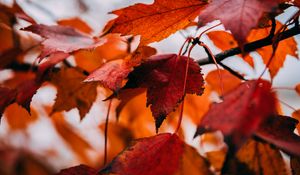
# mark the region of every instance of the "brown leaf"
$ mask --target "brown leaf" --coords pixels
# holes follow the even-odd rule
[[[250,140],[244,144],[240,150],[237,153],[236,157],[232,157],[228,158],[224,165],[222,172],[223,174],[238,175],[242,174],[245,175],[254,175],[258,174],[269,175],[288,175],[286,168],[285,163],[278,149],[274,148],[270,145],[265,143],[252,140]]]
[[[69,68],[67,69],[62,69],[58,72],[51,75],[51,81],[57,88],[57,97],[54,104],[52,113],[65,110],[68,111],[74,108],[78,108],[81,119],[88,113],[92,105],[96,98],[97,94],[96,87],[98,86],[94,83],[85,83],[81,82],[86,78],[80,71],[75,68]]]
[[[184,144],[184,150],[181,162],[180,170],[174,175],[212,175],[212,173],[209,168],[209,164],[206,159],[205,159],[198,153],[196,149],[186,144]]]
[[[179,30],[184,28],[190,23],[194,21],[194,20],[203,8],[206,3],[198,0],[177,0],[176,3],[166,0],[155,0],[153,4],[149,5],[143,4],[137,4],[111,12],[119,17],[113,20],[108,23],[104,30],[113,33],[120,33],[124,35],[141,35],[141,45],[146,45],[150,43],[159,41],[165,38]]]
[[[295,175],[300,175],[300,158],[298,157],[291,157],[290,164],[291,164],[292,174]]]

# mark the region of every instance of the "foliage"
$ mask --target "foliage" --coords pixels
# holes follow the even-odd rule
[[[8,175],[31,174],[86,175],[103,174],[137,175],[172,175],[247,174],[282,175],[289,174],[283,154],[289,155],[292,174],[300,174],[300,128],[298,123],[300,111],[281,101],[278,95],[279,90],[290,90],[300,96],[300,82],[294,87],[275,87],[273,82],[284,65],[287,56],[297,57],[297,43],[295,38],[300,33],[299,20],[300,1],[278,0],[209,0],[156,0],[151,4],[137,4],[110,12],[118,16],[106,23],[100,34],[95,34],[92,27],[78,17],[57,20],[55,25],[40,24],[30,16],[14,1],[12,6],[0,3],[0,34],[2,41],[0,48],[0,74],[3,78],[0,87],[0,105],[1,129],[6,123],[8,132],[0,143],[0,174]],[[30,126],[46,119],[74,157],[76,164],[69,164],[58,169],[53,167],[51,163],[43,161],[47,157],[55,157],[56,153],[52,150],[42,154],[23,147],[19,148],[4,139],[17,133],[25,134],[25,140],[30,138]],[[105,122],[97,123],[97,131],[103,134],[103,152],[96,150],[93,142],[89,141],[78,130],[85,119],[90,117],[94,106],[102,108],[101,112],[96,114],[105,117]],[[171,35],[191,28],[196,29],[194,37],[188,36],[177,53],[166,54],[156,50],[151,44],[166,39]],[[265,68],[259,76],[252,78],[235,70],[236,63],[232,61],[224,64],[223,60],[235,55],[256,71],[253,50],[260,55]],[[54,102],[46,104],[39,98],[38,105],[32,102],[44,87],[56,89],[57,93]],[[209,46],[201,40],[204,34],[223,52],[214,55]],[[77,108],[81,123],[71,122],[65,112]],[[277,17],[292,8],[298,10],[284,22],[277,21]],[[194,48],[207,54],[207,58],[201,59],[191,57]],[[194,138],[201,138],[201,143],[197,142],[193,147],[188,140],[187,133],[194,132]],[[293,110],[292,116],[288,116],[282,111],[280,102]],[[203,71],[209,64],[215,64],[217,69],[209,71]],[[210,31],[221,25],[227,30]],[[4,76],[9,69],[11,77]],[[23,40],[33,40],[29,42],[24,44]],[[208,151],[203,145],[210,146]],[[116,116],[116,121],[110,116]]]

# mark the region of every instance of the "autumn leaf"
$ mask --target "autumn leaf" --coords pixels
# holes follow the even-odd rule
[[[147,108],[145,103],[146,99],[146,90],[142,88],[138,88],[140,89],[133,89],[121,90],[118,97],[119,99],[119,103],[116,108],[116,114],[118,122],[123,125],[128,127],[133,133],[136,138],[147,137],[153,136],[155,130],[155,126],[153,124],[153,118],[150,110]]]
[[[3,97],[0,101],[1,108],[0,106],[0,114],[1,116],[6,107],[14,102],[16,102],[28,111],[29,114],[30,112],[30,105],[32,98],[41,86],[43,82],[38,80],[37,78],[32,78],[34,79],[29,79],[25,81],[21,81],[21,82],[16,88],[12,89],[7,88],[3,87],[0,87],[0,96],[1,94],[4,98]]]
[[[92,49],[105,43],[106,42],[105,38],[103,41],[101,38],[93,38],[90,36],[79,31],[74,28],[67,26],[63,26],[57,25],[49,26],[41,24],[36,24],[30,26],[23,29],[24,31],[28,31],[39,35],[45,39],[42,43],[43,47],[44,47],[39,57],[40,60],[52,54],[53,53],[60,52],[69,53],[82,49]]]
[[[268,175],[288,175],[283,158],[279,150],[266,143],[250,140],[246,143],[245,143],[237,153],[235,157],[229,157],[225,163],[222,172],[223,174],[238,175],[242,174],[253,175],[259,174]]]
[[[283,116],[272,116],[274,117],[269,117],[266,121],[262,123],[255,135],[268,142],[274,145],[284,151],[288,153],[293,155],[300,156],[300,149],[299,151],[300,143],[300,136],[296,135],[294,131],[298,122],[298,121],[292,118]]]
[[[119,123],[114,123],[110,122],[112,123],[108,123],[108,147],[108,156],[107,161],[110,161],[116,156],[124,149],[129,145],[132,140],[133,140],[134,136],[133,134],[134,130],[131,130],[118,122]],[[104,134],[105,127],[105,124],[101,124],[99,127]]]
[[[272,78],[274,78],[282,67],[284,66],[284,63],[286,59],[287,55],[290,55],[297,58],[298,57],[297,52],[297,44],[294,38],[292,37],[278,43],[278,45],[275,51],[275,53],[269,66],[268,66],[271,77]],[[256,29],[252,30],[249,35],[247,39],[250,42],[258,40],[266,37],[270,34],[271,27],[267,27],[269,28]],[[261,56],[265,64],[268,64],[269,60],[273,54],[273,50],[272,46],[266,46],[268,47],[263,47],[257,50],[257,51]],[[276,22],[276,32],[283,26],[280,22]]]
[[[5,116],[5,118],[9,126],[12,131],[20,131],[24,130],[32,123],[38,120],[38,115],[36,111],[32,109],[31,110],[31,115],[29,115],[27,111],[17,104],[15,103],[7,107],[4,114]]]
[[[184,144],[178,137],[177,135],[167,133],[165,134],[161,134],[151,137],[136,140],[133,144],[126,149],[118,156],[107,166],[99,172],[104,174],[111,173],[126,175],[154,175],[152,174],[161,175],[180,175],[185,171],[181,171],[189,168],[197,170],[191,173],[196,174],[211,174],[207,163],[201,156],[196,153],[196,151],[189,146]],[[191,165],[190,162],[194,161],[200,164],[195,165]]]
[[[77,165],[79,166],[72,167],[65,169],[61,170],[58,174],[55,175],[95,175],[97,174],[97,170],[86,165]]]
[[[219,77],[219,71],[217,70],[213,70],[208,73],[205,79],[205,80],[207,83],[212,89],[212,90],[217,91],[219,95],[223,95],[221,93],[221,87],[223,87],[223,93],[226,93],[232,90],[236,87],[241,83],[241,80],[236,77],[227,71],[225,70],[220,70],[220,74],[222,77],[222,85],[220,84]]]
[[[85,33],[90,34],[92,31],[91,27],[82,20],[80,18],[76,17],[73,18],[65,19],[64,19],[57,21],[58,24],[62,26],[69,26],[74,28],[80,31]]]
[[[212,175],[212,173],[209,168],[209,164],[208,161],[201,156],[199,154],[196,149],[186,144],[184,144],[184,152],[182,158],[180,169],[175,175],[187,175],[185,174],[194,175]]]
[[[118,91],[122,86],[123,81],[133,69],[133,67],[138,66],[142,61],[143,60],[155,54],[156,50],[155,49],[148,46],[141,46],[143,47],[139,47],[136,51],[124,58],[124,60],[117,60],[108,62],[103,65],[99,68],[92,72],[83,82],[99,81],[103,86],[108,88],[114,91]]]
[[[227,32],[223,31],[212,31],[208,33],[207,34],[207,35],[209,38],[214,44],[217,47],[223,51],[238,47],[238,44],[231,34]],[[254,65],[253,58],[248,55],[244,56],[244,57],[241,55],[236,55],[241,58],[246,62],[252,67],[254,67]]]
[[[14,102],[17,94],[15,90],[13,89],[6,88],[2,87],[0,87],[0,97],[1,95],[0,104],[0,120],[1,118],[3,113],[6,107]]]
[[[9,146],[3,145],[1,142],[0,149],[0,174],[3,175],[53,175],[55,171],[53,167],[41,159],[43,158],[39,155],[27,150],[22,150],[12,147],[14,146]]]
[[[291,164],[292,174],[295,175],[300,175],[300,158],[298,157],[291,157],[290,164]]]
[[[54,52],[56,53],[52,53],[45,61],[40,64],[39,63],[38,70],[38,75],[41,76],[46,72],[44,71],[46,71],[54,66],[58,63],[64,60],[70,56],[69,54],[62,52]]]
[[[292,113],[292,117],[297,120],[300,121],[300,109],[297,110]],[[300,131],[300,126],[299,122],[296,126],[298,131],[299,133]]]
[[[274,78],[283,66],[286,59],[287,55],[290,55],[294,57],[297,57],[297,44],[294,38],[288,38],[284,40],[280,42],[279,42],[273,58],[269,66],[268,66],[271,77],[272,78]],[[227,50],[235,47],[237,43],[236,42],[232,36],[227,32],[221,31],[215,31],[208,33],[209,38],[212,39],[212,40],[217,47],[223,50]],[[270,31],[272,27],[264,27],[266,28],[252,29],[247,38],[247,42],[251,42],[259,40],[269,36]],[[261,56],[265,64],[268,64],[269,60],[273,54],[273,50],[272,46],[265,46],[267,47],[263,47],[256,50]],[[253,58],[248,54],[246,54],[243,59],[250,65],[254,68],[254,65]],[[276,31],[280,29],[283,25],[279,22],[276,22]],[[242,57],[241,54],[240,57]]]
[[[102,85],[105,87],[115,91],[119,90],[122,86],[122,83],[123,81],[128,75],[132,70],[132,68],[125,65],[124,65],[122,60],[114,60],[116,61],[111,61],[106,63],[103,65],[98,69],[91,73],[84,81],[85,82],[99,81],[101,85]]]
[[[224,162],[226,157],[226,152],[227,154],[226,150],[222,149],[221,150],[211,151],[206,153],[207,158],[217,172],[221,171]]]
[[[81,162],[87,163],[91,163],[91,162],[88,156],[87,151],[91,150],[92,148],[92,146],[76,132],[72,126],[68,123],[65,120],[63,115],[59,113],[55,113],[51,118],[54,126],[59,135],[63,138],[65,142],[74,152]]]
[[[184,115],[191,119],[193,123],[198,124],[199,121],[209,109],[211,102],[210,96],[211,94],[211,88],[207,86],[205,86],[204,89],[205,89],[203,94],[200,96],[198,96],[194,94],[188,94],[185,96],[185,100]]]
[[[214,20],[219,20],[222,22],[226,29],[230,30],[234,37],[238,42],[240,46],[244,45],[247,37],[251,29],[257,26],[260,19],[264,13],[272,12],[277,6],[280,2],[280,0],[264,0],[266,1],[256,0],[251,1],[243,0],[226,0],[228,1],[220,0],[212,0],[207,7],[203,10],[199,16],[199,26],[203,26],[205,24]]]
[[[94,83],[81,83],[86,78],[80,71],[75,68],[68,68],[66,69],[62,69],[58,72],[51,75],[51,81],[57,88],[57,97],[54,104],[52,113],[65,110],[68,111],[74,108],[78,108],[81,119],[88,113],[92,105],[96,98],[97,94],[96,87],[98,86]]]
[[[98,68],[104,63],[111,60],[121,59],[128,55],[128,48],[130,44],[125,37],[120,36],[120,34],[109,34],[102,37],[107,42],[91,50],[80,50],[74,53],[75,60],[77,65],[85,70],[89,72],[91,72]]]
[[[295,88],[296,92],[300,95],[300,84],[298,84]]]
[[[219,130],[223,133],[227,142],[232,148],[234,150],[242,145],[242,143],[246,141],[259,127],[261,123],[267,119],[270,115],[275,114],[276,105],[275,94],[271,90],[271,86],[270,82],[260,79],[245,82],[233,90],[224,95],[223,102],[212,104],[209,110],[203,118],[198,126],[195,136],[202,134],[208,131],[212,131]]]
[[[177,0],[176,3],[165,0],[155,0],[153,4],[148,5],[144,4],[137,4],[121,9],[113,11],[112,13],[119,16],[113,20],[108,23],[104,30],[105,32],[116,33],[120,33],[123,35],[141,35],[141,45],[146,45],[153,42],[157,42],[165,38],[181,29],[185,28],[189,24],[198,16],[201,10],[205,7],[206,3],[205,1],[197,0]]]
[[[16,58],[22,51],[20,44],[20,37],[15,35],[13,30],[14,26],[17,22],[17,21],[16,17],[18,13],[18,9],[13,8],[18,6],[14,3],[13,7],[10,7],[6,6],[1,3],[0,6],[0,36],[1,40],[0,49],[0,69],[4,68],[15,60],[16,60]]]
[[[187,62],[188,58],[184,56],[179,57],[173,53],[168,55],[158,55],[150,57],[147,62],[135,68],[135,70],[128,75],[128,81],[124,87],[124,89],[139,88],[147,88],[147,106],[151,105],[150,108],[155,119],[156,126],[157,130],[161,124],[166,117],[170,112],[174,111],[176,107],[182,100],[184,95],[183,92],[184,80]],[[193,59],[189,59],[189,66],[186,85],[186,94],[194,94],[201,95],[203,92],[203,78],[201,74],[201,69],[197,63]]]

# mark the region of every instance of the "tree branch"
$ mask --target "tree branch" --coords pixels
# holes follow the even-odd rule
[[[245,44],[244,48],[244,52],[249,52],[254,51],[260,48],[270,45],[272,45],[273,41],[268,35],[267,37],[256,41]],[[215,57],[217,60],[217,62],[220,62],[225,59],[232,56],[243,53],[240,47],[236,47],[225,51],[215,55]],[[294,36],[300,34],[300,29],[297,25],[292,28],[283,32],[279,35],[281,35],[280,41]],[[202,65],[213,64],[213,61],[211,60],[207,57],[208,58],[200,59],[198,62],[199,65]]]

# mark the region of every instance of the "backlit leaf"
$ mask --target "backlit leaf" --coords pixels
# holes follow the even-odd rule
[[[203,25],[214,20],[219,20],[222,22],[226,29],[230,30],[236,40],[238,41],[239,45],[245,44],[248,35],[251,29],[257,26],[260,18],[262,17],[264,13],[270,12],[275,9],[281,0],[263,0],[265,1],[258,0],[254,0],[250,1],[246,0],[212,0],[207,7],[201,13],[199,17],[199,26]]]
[[[225,136],[225,140],[230,145],[228,146],[233,146],[233,151],[237,148],[258,129],[261,123],[267,119],[270,115],[275,114],[276,105],[275,94],[271,90],[271,86],[270,82],[260,79],[245,82],[233,90],[224,95],[223,102],[214,104],[213,103],[210,109],[202,119],[202,120],[198,126],[195,136],[205,133],[207,131],[211,131],[220,130]]]
[[[139,88],[147,88],[147,106],[149,106],[155,119],[157,130],[163,121],[170,112],[174,111],[177,106],[182,100],[184,95],[183,92],[184,80],[187,62],[188,58],[183,56],[179,57],[173,53],[168,55],[158,55],[150,57],[145,63],[135,68],[135,70],[128,75],[129,79],[127,83],[124,87],[124,89]],[[203,92],[203,78],[201,73],[201,69],[197,63],[193,59],[189,59],[189,66],[186,85],[186,94],[194,94],[201,95]]]
[[[121,9],[113,11],[112,13],[119,16],[117,18],[109,22],[104,30],[112,33],[120,33],[124,35],[141,35],[141,45],[146,45],[150,43],[159,41],[165,38],[179,30],[184,28],[193,21],[198,16],[200,12],[206,4],[206,2],[199,0],[177,0],[176,3],[166,0],[155,0],[153,4],[149,5],[143,4],[137,4]]]

